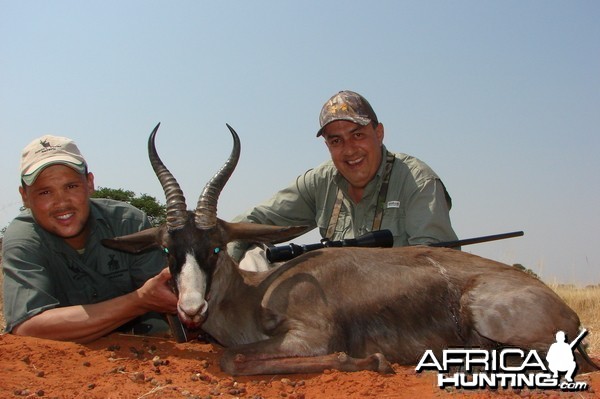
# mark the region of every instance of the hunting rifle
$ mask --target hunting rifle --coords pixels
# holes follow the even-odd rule
[[[315,244],[299,245],[292,243],[279,246],[268,246],[266,250],[266,255],[269,262],[273,263],[285,261],[292,259],[304,253],[315,250],[330,247],[393,247],[393,236],[390,230],[380,230],[369,232],[356,238],[334,241],[324,238],[320,242]],[[516,231],[514,232],[492,235],[460,240],[441,242],[427,245],[434,247],[445,247],[452,248],[479,243],[515,237],[524,235],[523,231]]]

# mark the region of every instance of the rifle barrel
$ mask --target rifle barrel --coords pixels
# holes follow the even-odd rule
[[[573,348],[576,346],[587,333],[587,329],[584,328],[576,338],[570,343],[570,347]]]
[[[517,231],[513,232],[499,234],[479,237],[460,240],[443,242],[429,244],[429,246],[436,247],[446,247],[451,248],[460,246],[480,243],[498,240],[515,237],[521,236],[525,235],[523,231]]]
[[[269,262],[272,263],[290,260],[306,252],[327,247],[353,246],[360,247],[393,247],[393,238],[392,233],[388,230],[382,230],[367,233],[355,239],[347,239],[339,241],[329,241],[316,244],[298,245],[292,243],[280,246],[268,246],[266,250],[266,256]],[[524,235],[523,231],[516,231],[514,232],[492,235],[460,240],[429,244],[429,246],[436,247],[446,247],[451,248],[461,246],[521,236]]]

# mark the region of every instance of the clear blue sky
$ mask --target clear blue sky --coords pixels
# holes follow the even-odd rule
[[[600,2],[596,1],[44,1],[0,1],[0,136],[2,141],[0,163],[0,226],[6,226],[18,212],[19,157],[22,147],[43,133],[74,137],[87,159],[98,186],[127,189],[165,199],[146,157],[146,139],[157,122],[163,122],[157,141],[160,155],[178,179],[192,208],[203,186],[230,153],[231,140],[224,123],[230,123],[241,136],[243,148],[239,166],[220,198],[219,216],[227,220],[265,199],[306,170],[329,158],[323,142],[315,137],[321,105],[334,93],[345,88],[358,91],[371,101],[386,129],[385,143],[391,150],[411,154],[424,160],[441,176],[453,197],[452,222],[461,239],[522,229],[525,237],[465,247],[467,251],[511,264],[522,263],[550,282],[586,284],[600,282],[600,156]]]

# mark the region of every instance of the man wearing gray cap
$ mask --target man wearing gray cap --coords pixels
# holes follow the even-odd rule
[[[94,190],[94,177],[75,143],[69,138],[47,135],[34,140],[23,149],[21,160],[21,185],[19,189],[25,209],[7,228],[3,239],[4,305],[7,332],[50,339],[89,342],[119,328],[138,333],[156,333],[169,331],[166,323],[157,313],[176,313],[177,298],[168,286],[169,274],[164,256],[158,250],[134,256],[105,248],[100,243],[101,239],[133,233],[151,227],[148,219],[142,211],[124,202],[89,198]]]
[[[358,93],[351,91],[340,91],[329,99],[322,108],[319,119],[320,127],[316,137],[323,137],[332,159],[297,177],[291,185],[276,193],[273,197],[233,220],[276,225],[305,225],[318,228],[322,237],[332,240],[354,238],[370,231],[389,229],[393,234],[395,247],[457,240],[457,236],[452,228],[449,214],[451,200],[441,180],[429,166],[412,156],[388,151],[383,143],[384,129],[368,101]],[[265,266],[252,264],[263,255],[250,254],[241,263],[241,268],[262,270]],[[229,248],[234,258],[241,259],[248,245],[237,243]]]

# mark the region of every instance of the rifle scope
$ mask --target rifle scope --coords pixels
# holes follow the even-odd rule
[[[327,239],[322,239],[320,243],[303,245],[299,245],[292,243],[280,246],[268,246],[266,250],[266,256],[269,262],[273,263],[285,261],[292,259],[306,252],[329,247],[393,247],[393,236],[390,230],[379,230],[377,231],[369,232],[356,238],[346,239],[338,241],[331,241]]]

